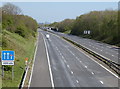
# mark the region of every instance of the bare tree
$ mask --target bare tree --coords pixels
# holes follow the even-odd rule
[[[21,9],[18,7],[10,3],[6,3],[2,8],[2,13],[5,14],[17,15],[21,14]]]

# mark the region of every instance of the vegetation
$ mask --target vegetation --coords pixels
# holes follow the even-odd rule
[[[64,21],[51,24],[49,25],[52,26],[58,27],[58,28],[60,32],[64,32],[66,33],[70,32],[70,34],[71,34],[84,37],[100,41],[110,44],[120,46],[120,39],[119,41],[120,36],[120,32],[118,28],[118,11],[112,10],[107,10],[103,11],[93,11],[89,13],[85,14],[84,14],[78,17],[74,20],[64,20]],[[91,31],[91,33],[89,34],[84,34],[84,31],[87,30]]]
[[[58,28],[59,33],[60,32],[63,32],[70,31],[73,25],[74,20],[72,19],[66,19],[60,22],[55,22],[49,25],[49,26],[53,27],[51,26]]]
[[[31,36],[29,39],[25,39],[25,38],[15,33],[12,33],[6,30],[3,30],[2,34],[4,35],[3,38],[4,40],[3,41],[4,43],[2,47],[2,50],[14,50],[15,52],[15,58],[14,73],[14,79],[12,82],[11,71],[11,66],[5,66],[5,74],[2,82],[2,86],[5,87],[18,87],[20,83],[24,70],[25,66],[25,60],[26,56],[29,60],[30,61],[33,57],[34,52],[34,48],[35,38]]]
[[[72,29],[71,34],[81,36],[90,38],[101,41],[111,44],[119,44],[120,42],[120,40],[117,38],[120,38],[120,35],[118,35],[118,15],[117,11],[111,11],[105,10],[107,11],[94,11],[84,15],[82,15],[76,18],[76,20]],[[91,34],[84,34],[84,30],[90,30],[91,32]]]
[[[37,27],[37,22],[33,19],[30,17],[22,15],[12,15],[4,14],[3,12],[2,19],[3,19],[2,22],[2,29],[5,29],[11,32],[16,33],[22,36],[22,37],[29,38],[31,36],[35,36],[35,34]]]
[[[5,70],[4,76],[2,80],[2,86],[5,87],[18,87],[20,83],[24,70],[25,66],[25,60],[26,56],[29,60],[27,61],[29,61],[33,58],[34,50],[34,44],[36,39],[37,23],[34,19],[28,16],[22,15],[20,14],[21,12],[20,8],[12,4],[8,3],[2,7],[2,34],[0,34],[2,37],[2,50],[14,50],[15,52],[15,57],[14,74],[14,80],[12,80],[12,75],[11,66],[4,66]],[[6,8],[10,7],[9,8],[9,9]]]

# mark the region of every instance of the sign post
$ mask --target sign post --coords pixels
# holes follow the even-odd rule
[[[12,66],[12,81],[14,78],[14,66]]]
[[[10,65],[14,65],[15,52],[13,51],[2,51],[1,54],[2,65],[3,67],[2,74],[4,78],[4,65]],[[12,66],[12,81],[14,77],[14,67]]]
[[[28,58],[25,58],[25,70],[26,72],[28,62]]]
[[[2,66],[2,77],[4,77],[4,66]]]

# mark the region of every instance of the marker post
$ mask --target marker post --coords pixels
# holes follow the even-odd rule
[[[2,66],[2,76],[4,79],[4,66]]]
[[[28,60],[28,58],[25,58],[25,72],[27,70]]]
[[[12,66],[12,80],[14,80],[14,66]]]

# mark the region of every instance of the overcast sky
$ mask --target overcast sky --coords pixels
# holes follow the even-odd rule
[[[108,9],[112,9],[114,10],[118,9],[118,3],[116,2],[11,2],[15,5],[16,5],[21,8],[22,11],[24,15],[28,15],[32,17],[38,21],[36,22],[42,23],[46,22],[50,22],[61,21],[67,18],[74,19],[78,16],[79,16],[83,14],[88,13],[91,11],[99,11]],[[6,3],[2,3],[3,5]]]

